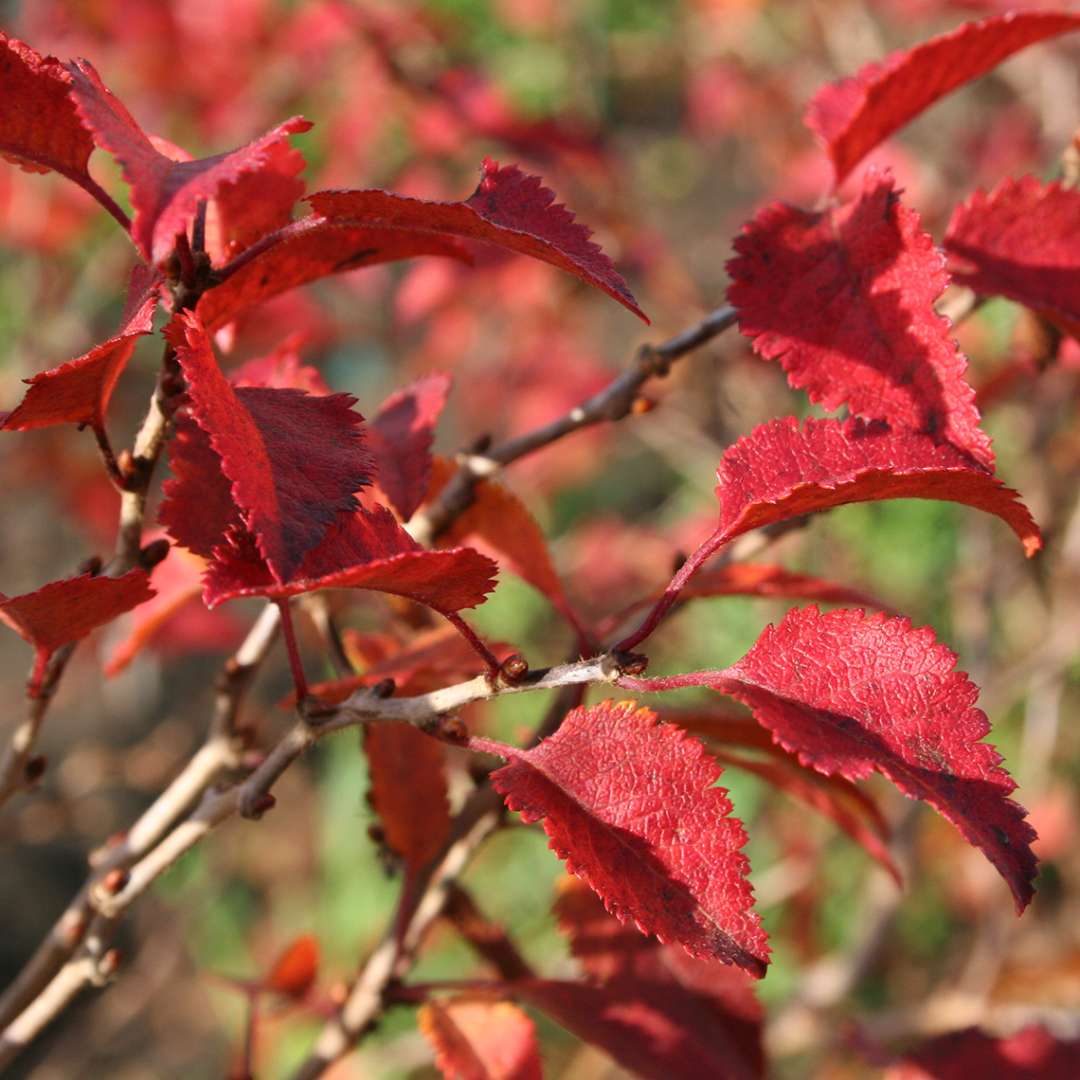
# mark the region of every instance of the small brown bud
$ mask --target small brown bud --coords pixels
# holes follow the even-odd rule
[[[615,659],[622,674],[635,676],[644,673],[648,665],[648,658],[642,654],[632,653],[615,653]]]
[[[122,960],[122,954],[118,948],[111,948],[104,955],[98,965],[98,974],[103,978],[109,978],[115,974],[119,967]]]
[[[64,943],[67,947],[73,948],[80,943],[89,925],[89,921],[84,913],[80,912],[64,918],[61,927],[61,932]]]
[[[242,816],[250,819],[257,820],[276,805],[276,798],[267,791],[258,795],[246,806],[242,808]]]
[[[139,564],[147,571],[151,570],[166,558],[170,549],[170,542],[164,538],[160,538],[141,548],[139,555]]]
[[[100,572],[103,566],[103,562],[100,556],[95,555],[89,557],[79,564],[77,570],[78,574],[83,575],[97,576]]]
[[[43,775],[47,766],[48,760],[45,755],[34,755],[27,760],[24,766],[24,776],[25,782],[29,785],[33,785],[39,782]]]
[[[468,738],[469,732],[464,722],[458,716],[450,716],[442,719],[437,728],[438,733],[444,740],[456,743],[464,743]]]
[[[110,895],[114,896],[120,893],[124,889],[130,878],[128,871],[121,868],[114,868],[106,873],[102,881],[102,888]]]
[[[500,674],[504,681],[511,685],[515,685],[521,681],[529,671],[528,661],[520,653],[514,653],[507,657],[500,666]]]
[[[380,699],[390,698],[394,693],[396,689],[396,684],[393,678],[388,677],[373,685],[370,689],[373,696]]]
[[[635,398],[631,405],[631,413],[634,415],[643,415],[653,411],[656,407],[656,401],[644,395]]]
[[[386,842],[386,834],[384,829],[379,823],[374,823],[369,826],[367,831],[369,839],[377,846],[383,846]]]

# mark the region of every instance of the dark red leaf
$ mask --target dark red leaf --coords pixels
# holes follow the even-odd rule
[[[780,361],[792,386],[806,390],[811,400],[833,410],[846,404],[854,414],[951,442],[986,467],[994,466],[990,440],[980,428],[973,390],[965,379],[966,361],[949,334],[949,322],[932,308],[948,282],[945,261],[929,235],[919,229],[918,215],[902,206],[889,174],[869,169],[860,196],[851,202],[813,214],[777,202],[762,210],[734,242],[738,256],[729,263],[731,303],[738,308],[740,328],[761,356]]]
[[[438,373],[420,379],[388,397],[368,426],[368,440],[376,463],[379,486],[403,520],[409,519],[426,495],[430,483],[434,429],[445,405],[451,383],[449,375]]]
[[[310,215],[289,226],[263,249],[251,248],[252,256],[221,284],[205,293],[197,305],[199,317],[210,330],[218,329],[252,307],[293,288],[329,275],[423,255],[440,255],[467,262],[471,261],[463,246],[454,240],[437,236],[383,229],[345,226]]]
[[[0,619],[41,653],[52,653],[61,646],[79,639],[123,613],[150,599],[154,594],[145,570],[133,570],[118,578],[85,575],[50,583],[31,593],[9,598],[0,593]]]
[[[314,982],[318,972],[320,953],[317,939],[312,935],[304,935],[292,941],[277,959],[262,983],[262,989],[296,998],[304,997]]]
[[[1006,1038],[998,1038],[973,1028],[946,1034],[928,1041],[887,1070],[886,1080],[968,1080],[984,1077],[1003,1080],[1074,1080],[1080,1073],[1080,1039],[1059,1039],[1039,1025],[1031,1025]]]
[[[379,190],[323,191],[308,197],[317,214],[352,225],[420,232],[479,241],[543,260],[604,291],[648,323],[624,281],[602,250],[590,239],[591,230],[575,220],[573,215],[538,178],[521,172],[516,166],[499,167],[498,163],[484,159],[480,184],[468,199],[458,202],[438,202],[411,198]]]
[[[749,772],[804,803],[834,823],[859,845],[889,873],[899,887],[903,879],[884,841],[888,836],[888,828],[876,805],[850,781],[839,775],[827,776],[810,772],[799,765],[794,756],[781,761],[755,759],[732,753],[714,745],[710,750],[725,767],[730,766]]]
[[[636,984],[663,993],[663,1011],[669,1020],[682,1030],[684,1042],[706,1058],[713,1053],[722,1065],[717,1075],[746,1078],[763,1076],[764,1067],[761,1037],[762,1010],[754,993],[752,980],[741,970],[712,961],[692,958],[681,949],[646,938],[609,915],[596,895],[577,879],[568,877],[561,885],[555,909],[562,929],[569,936],[572,951],[590,980],[606,983],[614,981],[626,989]],[[698,1075],[714,1075],[711,1070]]]
[[[27,380],[30,386],[20,404],[0,424],[0,430],[25,430],[65,423],[85,424],[103,432],[106,412],[115,385],[132,354],[139,337],[150,333],[161,286],[161,277],[138,269],[133,276],[129,302],[118,333],[82,356],[57,367],[40,373]]]
[[[1050,316],[1060,315],[1074,325],[1080,324],[1080,192],[1056,183],[1043,185],[1035,176],[1025,176],[1018,180],[1005,180],[991,193],[976,192],[966,204],[956,207],[943,242],[951,257],[957,280],[983,295],[1002,295]]]
[[[967,24],[911,49],[893,53],[882,62],[868,64],[853,77],[825,86],[813,98],[806,113],[806,125],[824,141],[834,168],[837,185],[871,149],[939,99],[973,79],[988,72],[1012,54],[1036,42],[1079,28],[1080,16],[1061,11],[1010,13]]]
[[[4,88],[4,107],[0,116],[0,155],[32,172],[56,171],[83,186],[91,183],[87,166],[94,147],[93,139],[83,126],[69,95],[71,79],[61,62],[54,57],[41,55],[25,44],[0,32],[0,83]]]
[[[556,980],[531,980],[513,984],[513,995],[543,1012],[584,1041],[602,1049],[618,1063],[645,1080],[740,1080],[760,1074],[745,1071],[744,1063],[726,1053],[724,1043],[690,1037],[682,1015],[672,1015],[670,987],[627,978],[617,978],[598,986]]]
[[[759,978],[765,973],[769,946],[752,906],[753,894],[745,875],[749,865],[741,850],[746,838],[741,822],[728,816],[732,808],[724,790],[714,786],[721,770],[696,741],[676,728],[657,724],[655,714],[630,702],[608,702],[571,711],[555,734],[532,749],[522,751],[474,738],[475,746],[506,757],[511,763],[491,775],[495,786],[528,823],[542,819],[552,848],[572,872],[591,885],[614,915],[665,942],[678,942],[692,955],[737,964]]]
[[[219,369],[208,338],[197,318],[189,313],[166,331],[188,382],[193,417],[206,433],[231,484],[231,498],[278,583],[291,579],[307,552],[318,545],[341,513],[357,508],[354,493],[370,480],[371,460],[362,447],[361,416],[352,409],[355,399],[349,395],[312,396],[301,391],[258,388],[233,388]],[[198,492],[205,482],[193,473],[191,487],[171,489],[174,509],[162,517],[177,540],[201,554],[210,554],[183,538],[188,526],[180,520],[202,496]],[[232,514],[216,534],[220,538]]]
[[[535,519],[521,500],[506,488],[489,480],[480,480],[474,485],[472,502],[437,539],[439,546],[471,545],[503,562],[507,568],[538,590],[576,628],[581,627],[552,562],[546,539]],[[429,498],[434,498],[456,472],[455,466],[444,459],[434,459]]]
[[[542,1072],[540,1053],[533,1022],[521,1009],[509,1002],[473,997],[459,997],[447,1001],[429,1002],[420,1009],[418,1020],[420,1029],[434,1048],[437,1066],[447,1080],[541,1080]]]
[[[386,845],[401,858],[409,875],[414,874],[438,853],[449,834],[450,820],[443,744],[411,725],[400,723],[379,723],[366,726],[364,737],[364,748],[368,761],[370,780],[369,800],[382,825]]]
[[[975,705],[977,690],[964,673],[955,671],[956,655],[935,640],[930,628],[913,629],[909,620],[846,610],[822,614],[812,607],[792,610],[778,626],[768,626],[750,652],[728,670],[709,674],[700,681],[745,703],[780,744],[821,773],[857,780],[879,771],[907,795],[927,801],[957,826],[966,839],[983,851],[1009,884],[1021,912],[1031,899],[1037,862],[1030,846],[1036,833],[1025,821],[1026,812],[1009,797],[1016,787],[993,747],[981,741],[989,731],[989,720]]]
[[[430,551],[419,548],[383,506],[373,511],[362,510],[341,515],[317,549],[309,552],[293,576],[281,583],[270,572],[248,532],[233,529],[217,549],[204,580],[204,601],[212,607],[224,601],[248,595],[279,599],[325,588],[362,588],[399,595],[424,604],[445,615],[480,604],[493,587],[497,568],[491,560],[470,548]]]
[[[718,468],[717,496],[721,505],[716,547],[752,529],[851,503],[901,498],[926,498],[962,503],[1000,516],[1021,540],[1029,557],[1043,546],[1039,530],[1016,494],[954,447],[934,443],[929,437],[907,432],[895,432],[859,421],[809,420],[801,430],[793,417],[765,423],[726,450]]]
[[[130,186],[134,218],[131,231],[136,247],[153,265],[161,265],[173,251],[177,234],[186,233],[195,216],[199,202],[217,197],[223,185],[236,183],[243,175],[274,167],[275,148],[284,145],[288,135],[308,130],[312,124],[300,117],[292,118],[253,142],[235,151],[193,161],[176,161],[160,152],[119,100],[104,85],[91,64],[84,59],[67,65],[72,81],[71,94],[83,124],[90,130],[96,143],[115,156]]]

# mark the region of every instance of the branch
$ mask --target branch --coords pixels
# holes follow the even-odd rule
[[[728,304],[711,313],[694,326],[656,346],[643,346],[639,351],[635,363],[602,390],[555,421],[498,445],[483,453],[459,456],[459,469],[432,503],[415,514],[406,527],[416,541],[428,547],[471,503],[473,491],[478,481],[497,472],[504,466],[579,430],[602,422],[620,420],[630,413],[642,387],[653,377],[666,375],[674,361],[713,339],[736,322],[736,310]]]

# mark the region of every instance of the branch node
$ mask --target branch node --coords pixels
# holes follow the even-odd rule
[[[276,799],[270,792],[261,792],[249,799],[242,799],[239,808],[240,816],[250,820],[257,820],[276,805]]]
[[[30,757],[25,763],[23,768],[24,780],[27,786],[32,786],[37,784],[41,779],[47,767],[48,760],[45,755],[39,754]]]
[[[648,657],[639,653],[615,651],[611,655],[617,673],[615,677],[626,675],[634,676],[643,674],[649,665]]]
[[[509,686],[520,685],[529,673],[529,665],[526,659],[519,653],[514,653],[507,657],[499,667],[499,676]]]

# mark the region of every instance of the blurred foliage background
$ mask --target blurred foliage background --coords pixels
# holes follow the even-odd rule
[[[232,362],[263,354],[289,335],[334,389],[356,393],[364,413],[420,372],[450,370],[456,385],[436,445],[447,454],[483,435],[512,436],[565,412],[629,363],[638,344],[678,331],[723,302],[732,237],[756,209],[775,197],[812,207],[827,189],[828,163],[800,122],[804,105],[820,85],[997,5],[919,0],[427,0],[423,2],[236,0],[11,0],[0,4],[0,25],[44,53],[88,57],[145,126],[199,155],[236,146],[296,111],[317,122],[302,138],[309,188],[378,186],[429,197],[465,197],[485,153],[538,173],[598,236],[655,322],[651,330],[545,265],[493,256],[472,270],[436,260],[360,271],[272,300],[220,342]],[[1043,870],[1032,909],[1017,921],[1004,883],[946,822],[879,783],[866,785],[897,828],[892,850],[906,871],[904,893],[832,823],[735,768],[723,779],[749,832],[753,880],[774,947],[774,966],[760,987],[777,1077],[873,1075],[863,1050],[977,1022],[1008,1032],[1033,1016],[1073,1035],[1080,1004],[1080,863],[1076,849],[1078,564],[1076,363],[1030,314],[998,300],[984,305],[958,328],[1006,482],[1020,491],[1050,540],[1033,566],[998,521],[940,503],[904,502],[840,509],[775,542],[759,559],[857,586],[940,634],[982,690],[981,702],[1039,833]],[[259,823],[231,822],[174,868],[126,920],[124,976],[106,993],[84,997],[15,1071],[42,1080],[80,1075],[130,1079],[225,1075],[241,1041],[242,1004],[212,974],[255,975],[296,934],[313,932],[323,950],[318,992],[325,1003],[383,929],[397,889],[370,837],[364,758],[352,733],[323,742],[277,785],[278,809]],[[722,447],[769,417],[813,411],[733,330],[648,389],[659,407],[611,429],[581,434],[513,467],[505,480],[542,523],[571,597],[588,619],[602,616],[666,582],[673,560],[712,530],[714,470]],[[8,929],[0,940],[4,981],[16,972],[84,876],[86,854],[132,820],[202,740],[216,671],[255,611],[240,604],[172,628],[111,680],[100,669],[125,632],[114,626],[79,650],[45,729],[46,780],[0,819],[7,870],[0,882]],[[116,326],[132,252],[112,221],[70,183],[0,169],[0,406],[13,407],[23,378],[83,352]],[[939,105],[869,159],[892,168],[927,229],[939,238],[954,204],[1010,175],[1054,175],[1080,121],[1076,41],[1033,48]],[[117,508],[89,434],[59,429],[0,436],[2,591],[26,592],[111,548]],[[489,912],[519,936],[525,955],[549,974],[573,969],[549,910],[560,867],[536,829],[508,828],[486,847],[465,878]],[[718,599],[691,603],[649,645],[655,673],[730,664],[790,605],[776,600]],[[486,635],[519,646],[535,665],[563,660],[573,639],[543,598],[508,574],[474,621]],[[335,1077],[434,1077],[412,1010],[398,1008]],[[149,338],[122,379],[109,418],[114,445],[128,444],[155,381],[159,343]],[[258,1076],[281,1076],[306,1051],[320,1018],[296,1009],[262,1026]],[[550,1075],[578,1078],[618,1075],[608,1061],[541,1019]],[[267,742],[287,724],[285,663],[275,654],[247,706]],[[464,976],[482,969],[448,928],[436,930],[417,976]],[[547,703],[528,694],[469,717],[509,740],[527,733]],[[8,723],[19,715],[28,655],[18,638],[3,635],[0,659]],[[400,610],[369,596],[342,610],[358,631],[409,626]],[[118,197],[124,188],[97,157],[94,168]]]

